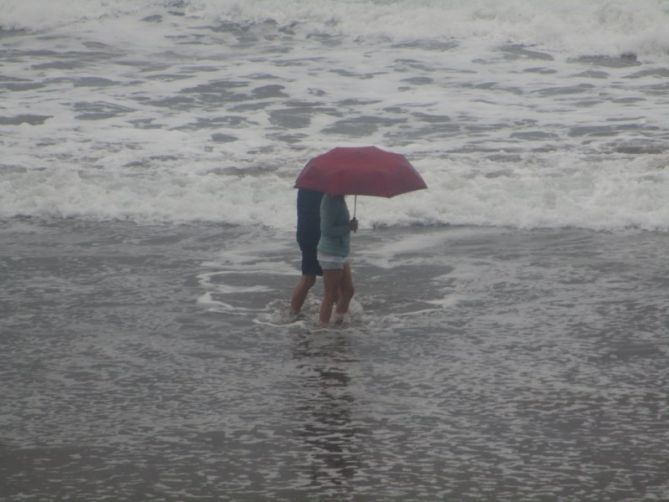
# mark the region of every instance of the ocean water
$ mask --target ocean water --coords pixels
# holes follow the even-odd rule
[[[661,500],[669,499],[669,275],[666,256],[669,245],[669,2],[662,0],[531,1],[527,0],[74,0],[70,1],[0,0],[0,391],[0,499],[15,500]],[[322,330],[316,325],[320,281],[297,322],[286,317],[287,301],[300,273],[295,233],[295,178],[308,159],[336,146],[374,145],[405,154],[427,182],[429,189],[389,199],[357,198],[359,230],[352,240],[356,295],[350,320],[341,328]]]
[[[294,225],[292,181],[309,158],[337,145],[373,144],[405,153],[422,173],[431,189],[396,202],[364,200],[364,224],[417,224],[500,225],[526,228],[572,226],[607,230],[631,227],[666,230],[669,214],[663,200],[668,192],[666,115],[669,44],[667,2],[565,1],[540,6],[530,1],[244,1],[100,1],[49,2],[4,0],[0,5],[3,107],[0,117],[3,150],[0,216],[73,217],[97,220],[124,219],[135,221],[210,221],[288,229]]]

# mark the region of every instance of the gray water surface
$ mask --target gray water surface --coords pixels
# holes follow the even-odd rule
[[[666,500],[669,496],[669,285],[665,257],[669,235],[649,232],[599,233],[570,229],[533,231],[456,227],[362,230],[353,238],[356,299],[351,320],[342,327],[322,331],[315,322],[322,287],[319,280],[300,320],[288,324],[284,309],[297,278],[297,248],[290,235],[263,230],[202,224],[151,226],[114,222],[12,220],[0,224],[0,496],[5,500],[404,500]]]

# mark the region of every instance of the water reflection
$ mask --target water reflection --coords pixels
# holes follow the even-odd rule
[[[351,379],[349,372],[352,364],[356,364],[351,349],[350,340],[345,333],[328,333],[328,335],[307,333],[297,339],[293,354],[296,360],[302,382],[300,398],[297,404],[301,422],[297,425],[296,434],[303,442],[309,460],[308,475],[312,487],[329,488],[338,494],[347,493],[352,489],[352,482],[360,467],[360,445],[364,430],[355,425],[354,408],[355,400],[351,388]]]

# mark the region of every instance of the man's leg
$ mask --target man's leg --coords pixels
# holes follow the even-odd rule
[[[298,283],[294,289],[291,300],[291,314],[295,315],[299,314],[305,301],[309,291],[314,284],[316,279],[316,275],[302,275]]]
[[[316,276],[322,274],[322,270],[317,259],[317,243],[310,243],[300,242],[299,245],[302,256],[302,261],[301,265],[302,275],[299,282],[294,289],[291,301],[291,314],[296,315],[300,313],[309,291],[316,281]]]

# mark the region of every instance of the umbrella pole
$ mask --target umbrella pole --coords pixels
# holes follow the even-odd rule
[[[357,203],[357,195],[354,195],[354,218],[356,217]]]

